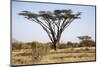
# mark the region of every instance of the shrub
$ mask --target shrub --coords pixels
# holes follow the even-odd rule
[[[20,50],[22,47],[22,43],[12,43],[12,50]]]
[[[95,42],[91,40],[84,40],[82,41],[81,41],[79,46],[82,47],[86,47],[84,46],[89,47],[94,47],[95,46]]]
[[[50,46],[48,45],[36,42],[32,42],[31,44],[32,52],[32,60],[35,61],[40,60],[42,56],[48,53],[50,48]]]

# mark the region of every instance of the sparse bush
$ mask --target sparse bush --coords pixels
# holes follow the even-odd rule
[[[74,47],[78,47],[79,44],[77,43],[73,43],[69,41],[70,42],[65,43],[61,43],[60,48],[61,49],[70,48]]]
[[[12,50],[20,50],[22,47],[22,43],[12,43]]]
[[[65,43],[61,43],[60,48],[61,49],[67,48],[67,44]]]
[[[95,42],[91,40],[84,40],[82,41],[81,41],[79,46],[82,47],[86,47],[84,46],[89,47],[94,47],[95,46]]]
[[[87,51],[90,49],[87,47],[84,49]]]
[[[31,49],[31,45],[28,43],[23,43],[22,45],[22,49]]]
[[[31,44],[32,52],[32,57],[33,61],[36,61],[41,59],[41,57],[49,52],[50,46],[49,45],[36,42],[32,42]]]
[[[67,41],[67,47],[73,47],[73,43],[69,41],[68,43]]]

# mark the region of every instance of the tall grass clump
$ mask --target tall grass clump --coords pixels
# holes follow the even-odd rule
[[[32,42],[31,44],[32,54],[32,60],[35,61],[41,60],[42,56],[47,54],[48,52],[49,54],[50,46],[49,45],[36,42]]]

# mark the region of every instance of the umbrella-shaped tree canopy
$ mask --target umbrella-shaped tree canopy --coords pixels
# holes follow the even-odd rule
[[[54,46],[54,48],[55,50],[60,47],[59,40],[60,42],[61,35],[62,33],[70,24],[72,22],[76,19],[79,19],[81,14],[81,12],[73,13],[73,11],[69,9],[70,10],[61,10],[47,11],[39,11],[38,13],[34,13],[29,11],[23,11],[18,14],[21,15],[28,19],[29,20],[33,21],[41,25],[44,30],[45,30],[49,37],[52,42],[52,43]]]

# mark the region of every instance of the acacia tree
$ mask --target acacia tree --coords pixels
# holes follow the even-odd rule
[[[41,27],[45,30],[49,37],[53,45],[55,50],[60,47],[60,40],[62,32],[68,27],[71,23],[72,22],[76,19],[80,18],[80,14],[82,14],[80,12],[74,13],[73,14],[72,10],[68,9],[70,10],[61,10],[47,11],[39,11],[38,13],[34,13],[29,11],[23,11],[18,14],[23,16],[29,20],[30,20],[39,24],[40,26],[41,24]]]
[[[80,42],[80,46],[87,46],[92,47],[90,46],[95,46],[95,41],[94,41],[90,38],[92,37],[87,35],[85,36],[79,36],[78,39],[82,40]]]
[[[91,38],[92,37],[85,35],[87,36],[79,36],[78,38],[83,41],[84,40],[90,40]]]

